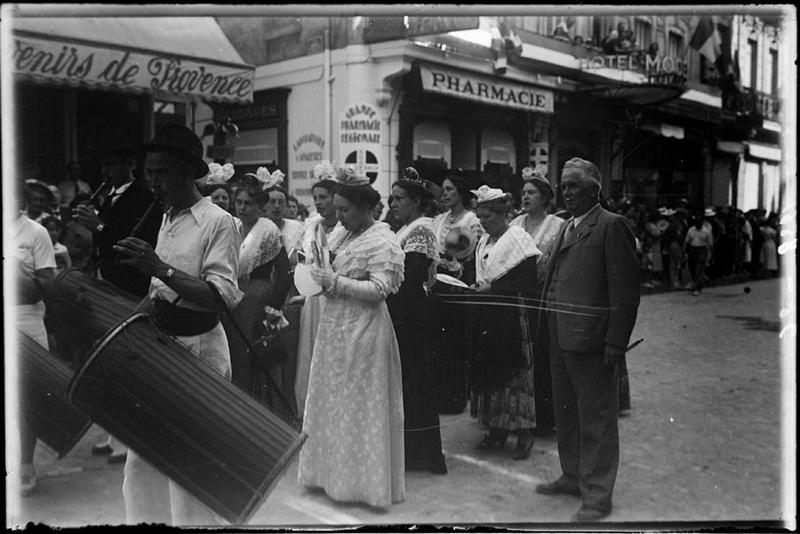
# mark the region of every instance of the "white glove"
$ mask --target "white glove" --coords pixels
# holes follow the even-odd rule
[[[337,276],[335,272],[329,269],[325,269],[317,266],[311,266],[311,278],[317,283],[326,291],[335,286]]]

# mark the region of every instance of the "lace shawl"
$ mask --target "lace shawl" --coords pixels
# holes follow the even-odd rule
[[[383,294],[387,295],[397,292],[404,279],[404,267],[405,255],[388,224],[381,222],[375,222],[372,226],[351,240],[349,232],[341,232],[341,238],[335,243],[328,242],[335,255],[332,269],[341,276],[359,280],[371,280],[376,283]]]
[[[488,246],[489,234],[483,234],[476,248],[476,281],[490,283],[500,278],[529,257],[542,255],[529,234],[519,226],[515,225],[509,227],[503,235],[492,246]]]
[[[271,220],[261,217],[256,223],[241,243],[239,251],[239,263],[238,278],[240,283],[249,280],[251,273],[257,268],[273,260],[278,254],[283,245],[281,233],[277,226]],[[241,234],[242,228],[241,221],[237,221],[237,228]]]

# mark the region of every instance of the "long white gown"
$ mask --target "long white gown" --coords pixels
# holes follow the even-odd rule
[[[313,353],[303,428],[309,437],[300,454],[298,481],[305,486],[323,488],[332,499],[345,502],[363,502],[376,507],[385,507],[405,499],[402,378],[399,349],[385,299],[387,295],[396,292],[403,280],[404,254],[387,224],[377,222],[358,236],[345,238],[334,252],[333,270],[340,275],[336,287],[323,297],[323,309]]]

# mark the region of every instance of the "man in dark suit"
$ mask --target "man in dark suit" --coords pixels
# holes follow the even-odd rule
[[[618,410],[618,365],[625,352],[636,318],[640,295],[639,272],[636,256],[635,238],[627,220],[602,208],[599,203],[601,173],[594,164],[580,158],[573,158],[565,163],[560,184],[566,207],[573,217],[562,226],[545,281],[542,299],[547,301],[546,325],[540,325],[540,332],[549,339],[557,438],[562,475],[554,482],[537,486],[536,491],[543,494],[564,494],[580,496],[584,503],[572,519],[578,521],[594,521],[606,516],[611,512],[613,490],[619,461]]]
[[[91,206],[83,205],[76,208],[75,219],[93,233],[93,240],[97,250],[100,272],[103,279],[126,291],[138,299],[145,297],[151,279],[133,267],[120,265],[116,260],[117,254],[111,247],[118,241],[130,235],[132,231],[154,200],[154,195],[148,188],[135,178],[133,172],[136,166],[132,148],[128,141],[122,134],[113,133],[106,137],[105,145],[100,150],[100,163],[102,178],[106,184],[107,194],[97,213]],[[138,237],[155,246],[163,211],[157,206],[148,216],[140,229]]]

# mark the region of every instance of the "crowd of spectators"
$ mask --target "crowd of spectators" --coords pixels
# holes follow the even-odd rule
[[[675,208],[650,208],[644,203],[635,204],[624,199],[607,203],[610,210],[626,216],[632,225],[636,236],[644,289],[690,290],[696,293],[705,285],[716,285],[777,276],[779,268],[778,253],[778,214],[755,208],[746,212],[729,206],[720,206],[701,208],[691,206],[685,199],[681,199]],[[704,234],[709,236],[704,264],[692,270],[692,249],[704,242]],[[689,231],[696,225],[697,231]]]

